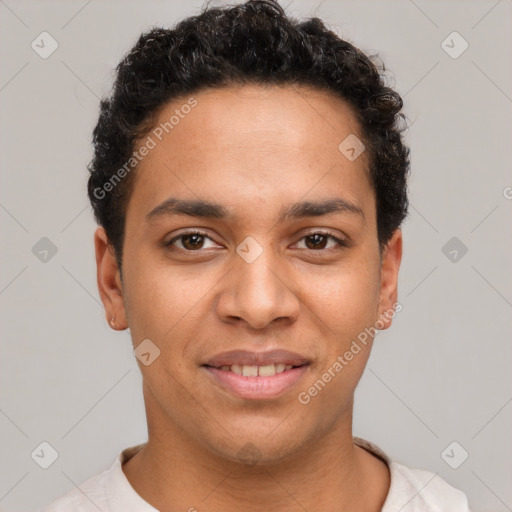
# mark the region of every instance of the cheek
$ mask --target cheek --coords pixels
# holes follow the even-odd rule
[[[173,332],[194,309],[199,308],[201,299],[210,287],[207,282],[198,282],[180,271],[172,270],[169,266],[156,261],[154,257],[141,255],[139,259],[132,258],[126,269],[125,301],[130,329],[134,344],[140,339],[164,340]]]
[[[221,268],[205,267],[200,274],[197,269],[184,265],[180,267],[170,266],[166,260],[149,253],[141,252],[139,256],[131,258],[126,270],[125,302],[132,340],[134,347],[146,339],[150,339],[160,350],[160,363],[178,373],[185,370],[184,365],[194,364],[186,351],[197,343],[197,335],[201,333],[201,328],[211,316],[211,295],[215,289],[215,285],[222,279],[223,273]]]
[[[126,296],[128,318],[133,347],[136,348],[144,340],[149,339],[158,349],[158,356],[147,366],[140,360],[139,365],[148,394],[160,404],[167,403],[172,408],[180,410],[184,389],[191,389],[190,371],[195,361],[186,358],[185,353],[189,345],[194,345],[195,337],[199,331],[198,327],[205,316],[202,299],[208,292],[212,284],[201,282],[190,283],[190,279],[185,278],[181,272],[150,263],[150,259],[146,257],[144,266],[132,267],[132,279],[127,279]]]
[[[377,318],[379,300],[380,284],[379,266],[375,259],[367,260],[356,258],[353,263],[347,263],[328,273],[323,270],[307,276],[301,276],[301,295],[306,304],[324,325],[329,328],[327,333],[329,337],[335,336],[342,344],[349,338],[355,336],[366,327],[373,325]]]
[[[312,318],[322,339],[322,349],[317,363],[312,370],[312,374],[298,399],[301,404],[307,404],[311,413],[315,410],[317,415],[326,425],[335,420],[342,411],[350,409],[353,393],[362,375],[370,354],[372,344],[371,327],[375,325],[378,310],[380,283],[379,265],[374,260],[365,262],[358,260],[360,264],[337,269],[336,274],[311,276],[307,279],[310,292],[305,299],[312,312]],[[313,292],[310,286],[312,279],[315,284]]]

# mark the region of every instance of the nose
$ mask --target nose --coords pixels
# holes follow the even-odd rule
[[[219,318],[224,322],[233,324],[244,323],[251,329],[264,329],[271,326],[277,321],[293,323],[298,317],[300,306],[298,294],[294,292],[294,284],[270,251],[264,251],[252,264],[245,261],[237,255],[232,269],[228,274],[216,302],[216,311]]]

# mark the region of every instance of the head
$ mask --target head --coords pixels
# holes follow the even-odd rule
[[[213,454],[235,460],[244,446],[256,446],[262,462],[280,460],[351,421],[353,395],[368,358],[375,330],[389,328],[397,298],[397,283],[401,254],[401,224],[407,212],[408,151],[401,139],[401,97],[385,85],[380,69],[365,54],[327,29],[319,19],[299,21],[288,18],[277,3],[270,0],[254,0],[234,7],[210,8],[170,29],[155,29],[143,35],[119,65],[112,95],[101,102],[100,118],[94,132],[95,155],[90,165],[89,195],[99,227],[95,235],[99,290],[109,320],[116,329],[130,328],[133,344],[151,355],[140,361],[150,430],[170,425]],[[299,366],[285,391],[264,397],[234,393],[219,374],[231,356],[224,353],[245,350],[254,357],[275,349],[293,353]],[[373,332],[356,345],[363,332]],[[316,383],[317,392],[307,392]]]

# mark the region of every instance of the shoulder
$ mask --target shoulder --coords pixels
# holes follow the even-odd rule
[[[155,509],[147,504],[135,491],[131,486],[122,470],[122,464],[131,458],[144,445],[139,445],[126,449],[119,455],[108,469],[90,478],[37,512],[99,512],[113,512],[119,510],[129,512],[133,510],[153,512]]]
[[[68,512],[72,511],[87,512],[98,512],[98,509],[106,512],[110,509],[105,506],[105,482],[110,470],[107,470],[90,478],[81,484],[57,499],[39,511],[42,512]]]
[[[387,464],[390,472],[390,487],[381,512],[395,512],[399,510],[403,512],[443,512],[448,510],[452,512],[470,512],[466,495],[460,490],[452,486],[436,473],[421,469],[415,469],[394,461],[377,445],[361,438],[354,437],[355,444],[367,450]]]
[[[382,512],[389,512],[400,509],[404,512],[441,512],[447,510],[451,512],[469,512],[467,497],[461,490],[455,488],[445,481],[439,474],[424,470],[411,468],[402,464],[392,461],[390,465],[391,481],[390,490]]]

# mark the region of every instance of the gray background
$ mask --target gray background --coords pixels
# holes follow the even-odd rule
[[[369,53],[377,50],[391,72],[390,81],[403,96],[411,125],[407,138],[412,150],[411,213],[404,225],[405,247],[400,283],[402,310],[391,329],[379,335],[368,367],[356,395],[355,434],[374,441],[399,462],[433,471],[466,492],[474,511],[512,511],[511,462],[512,387],[510,383],[512,283],[511,259],[512,159],[512,1],[393,1],[354,2],[283,0],[292,15],[320,15],[338,33]],[[199,11],[203,1],[4,1],[0,1],[0,80],[2,185],[0,195],[2,241],[0,299],[2,329],[0,426],[2,430],[0,504],[3,511],[30,510],[44,504],[109,466],[122,449],[147,439],[139,371],[131,349],[129,334],[112,332],[106,324],[96,288],[92,236],[95,227],[85,193],[91,134],[97,118],[99,98],[109,91],[114,67],[142,31],[155,24],[167,25]],[[60,46],[48,59],[42,59],[30,46],[42,31],[48,31]],[[36,464],[30,454],[45,440],[60,454],[46,471]],[[448,55],[440,44],[455,30],[470,44],[457,59]],[[58,250],[42,262],[31,250],[42,237],[48,237]],[[455,470],[440,455],[453,440],[460,444],[448,452],[451,465],[460,462],[464,448],[470,457]],[[448,38],[452,53],[461,49],[461,40]],[[453,236],[460,245],[441,250]],[[469,251],[462,257],[461,242]]]

